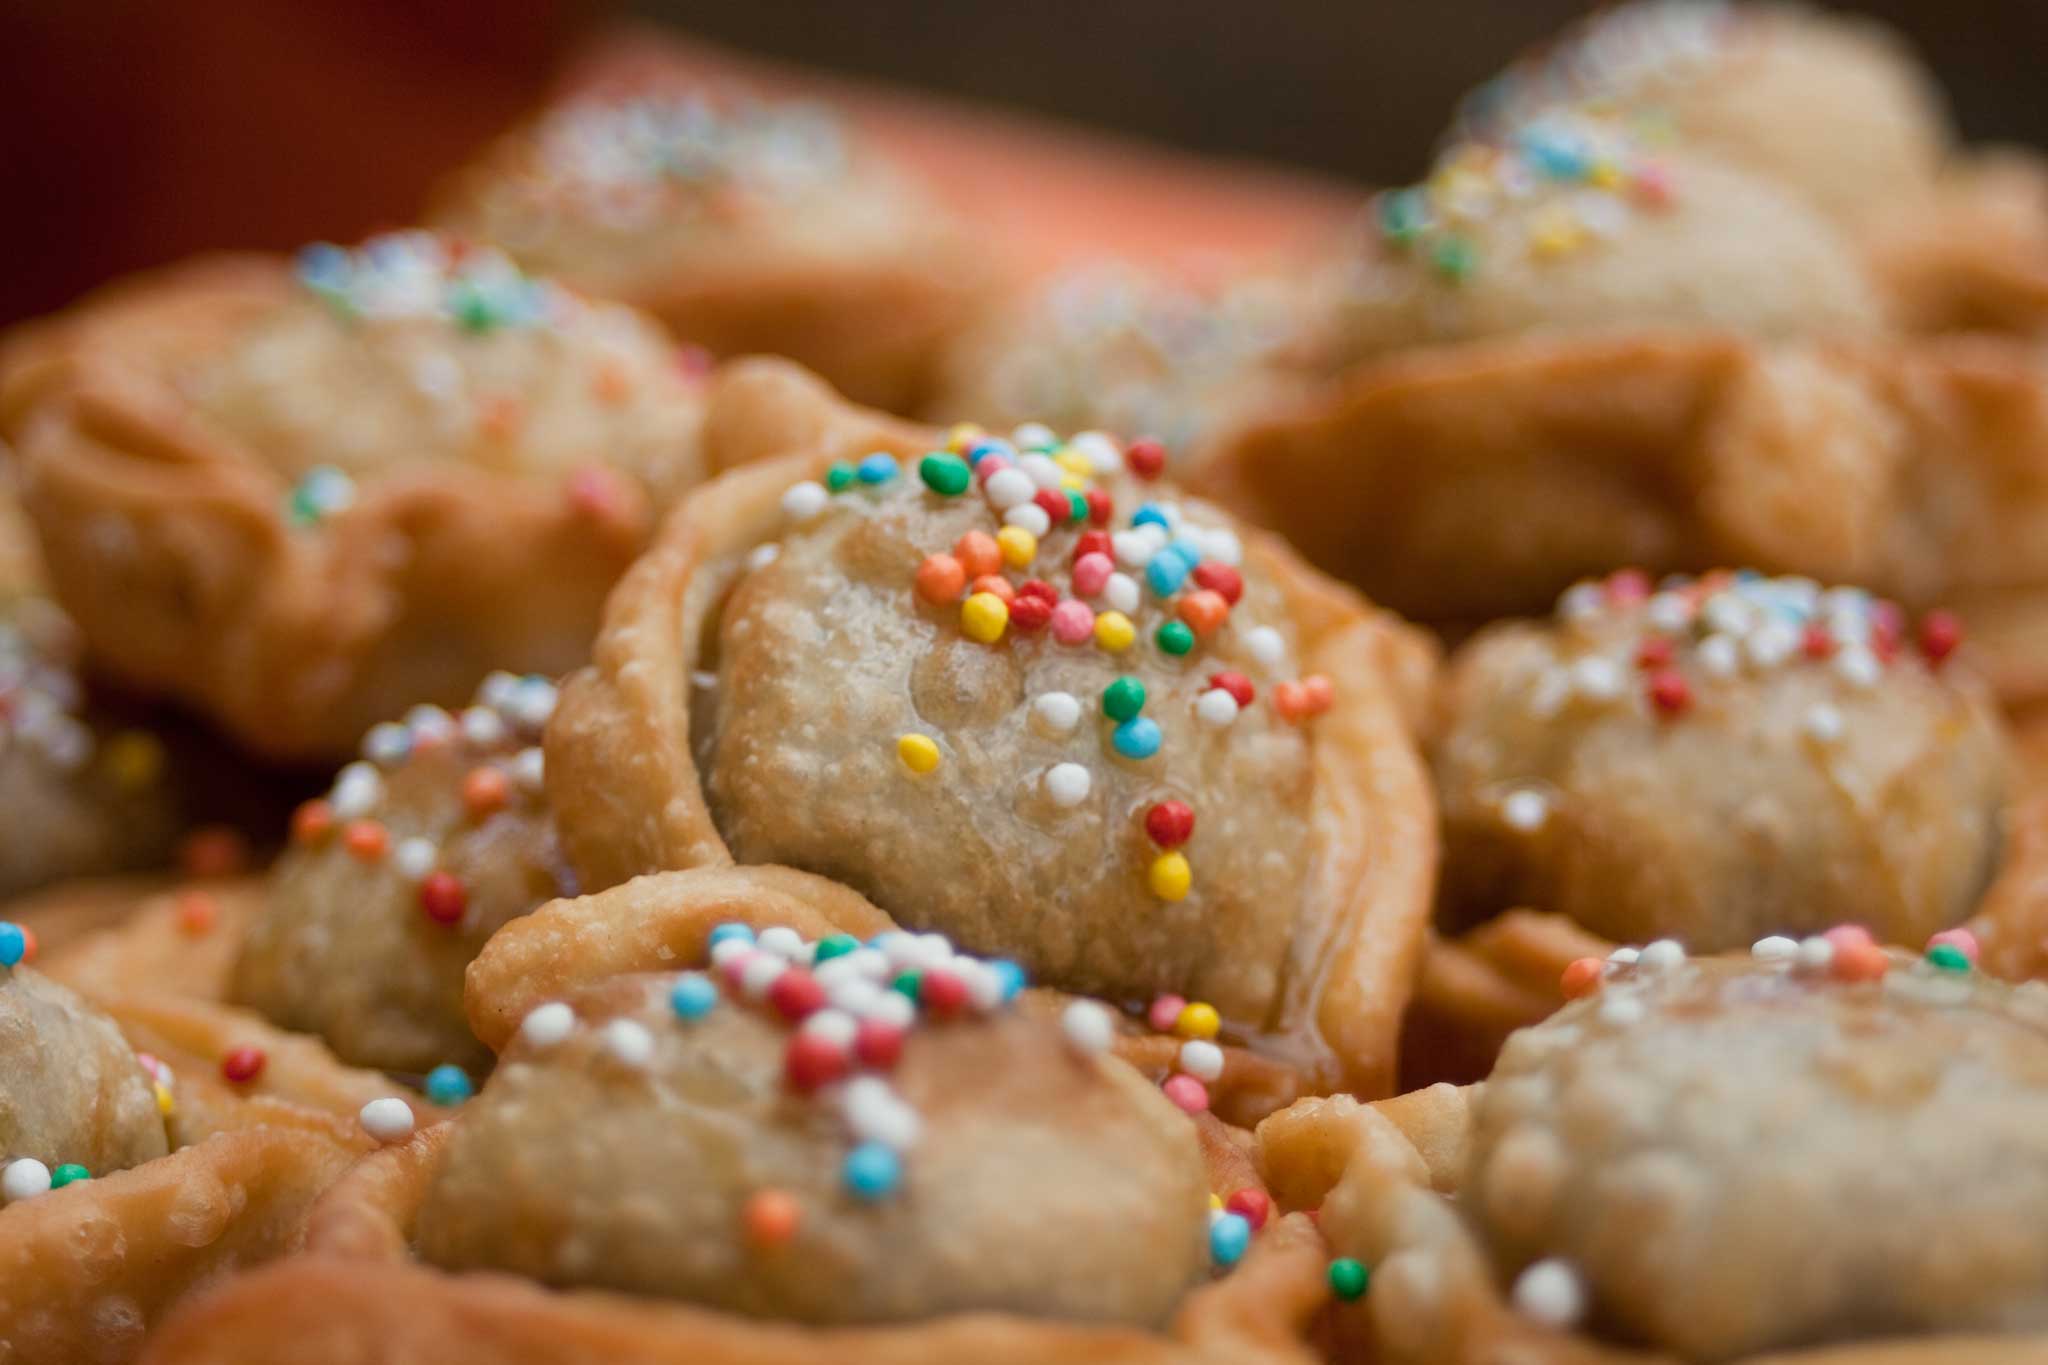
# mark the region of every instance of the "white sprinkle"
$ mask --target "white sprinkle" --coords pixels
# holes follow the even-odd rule
[[[874,1019],[901,1029],[908,1029],[916,1019],[916,1008],[913,1002],[900,992],[889,989],[878,989],[876,997],[862,1013],[862,1017]]]
[[[1025,422],[1014,428],[1010,437],[1017,447],[1027,449],[1047,447],[1057,443],[1057,434],[1048,426],[1039,422]]]
[[[1747,637],[1747,653],[1753,664],[1762,669],[1773,669],[1782,665],[1799,649],[1800,636],[1791,626],[1781,621],[1771,621],[1753,630]]]
[[[1741,635],[1748,631],[1754,623],[1754,610],[1746,600],[1731,592],[1718,592],[1708,599],[1702,609],[1702,618],[1711,630],[1732,635]]]
[[[1638,963],[1642,954],[1638,948],[1631,946],[1622,946],[1614,949],[1606,959],[1609,964],[1618,967],[1632,966]]]
[[[1812,971],[1826,971],[1831,965],[1835,952],[1833,943],[1825,937],[1816,935],[1802,940],[1798,947],[1796,965],[1802,969]]]
[[[984,491],[987,501],[1000,512],[1030,502],[1036,489],[1030,477],[1014,466],[997,471],[985,481]]]
[[[777,925],[760,931],[756,940],[756,947],[789,962],[800,962],[805,955],[806,945],[802,936],[786,926]]]
[[[406,1140],[414,1133],[415,1121],[411,1108],[404,1100],[396,1097],[385,1097],[366,1102],[359,1111],[359,1123],[366,1134],[381,1144],[392,1144]]]
[[[1178,1061],[1179,1069],[1189,1075],[1206,1083],[1216,1081],[1223,1074],[1225,1059],[1222,1050],[1212,1042],[1196,1039],[1184,1043],[1179,1053]]]
[[[1205,558],[1232,567],[1238,566],[1242,559],[1242,544],[1237,534],[1227,528],[1220,527],[1198,534]]]
[[[1022,528],[1037,538],[1042,538],[1049,533],[1051,522],[1046,511],[1034,503],[1026,502],[1011,507],[1004,511],[1002,519],[1006,525]]]
[[[654,1040],[650,1032],[634,1019],[614,1019],[602,1030],[602,1043],[606,1051],[621,1064],[637,1069],[644,1068],[653,1058]]]
[[[1028,477],[1037,488],[1051,490],[1060,488],[1064,472],[1055,461],[1046,455],[1034,452],[1025,454],[1018,459],[1016,468]]]
[[[342,769],[335,782],[330,801],[333,814],[338,820],[352,820],[365,816],[383,795],[383,781],[376,768],[369,763],[357,761],[349,764]]]
[[[39,1196],[48,1192],[51,1187],[51,1174],[47,1166],[37,1159],[25,1157],[9,1162],[0,1174],[0,1196],[9,1204]]]
[[[1043,730],[1055,735],[1064,735],[1072,732],[1077,725],[1081,715],[1081,704],[1072,694],[1062,691],[1053,691],[1037,695],[1032,704],[1033,718]]]
[[[1049,799],[1060,808],[1073,808],[1086,800],[1092,787],[1092,777],[1088,769],[1079,763],[1064,762],[1054,766],[1045,773],[1043,780],[1044,789]]]
[[[709,959],[714,968],[725,969],[752,956],[756,950],[752,941],[735,938],[728,938],[712,946],[709,952]]]
[[[876,1076],[859,1076],[846,1083],[842,1097],[842,1110],[854,1137],[864,1141],[873,1141],[900,1152],[915,1146],[921,1135],[921,1119],[917,1113],[897,1096],[887,1082]]]
[[[1687,960],[1686,949],[1674,939],[1660,939],[1650,943],[1642,949],[1638,961],[1642,969],[1658,972],[1672,970],[1685,964]]]
[[[1532,789],[1524,788],[1510,793],[1501,803],[1501,818],[1508,827],[1526,833],[1540,829],[1547,821],[1549,814],[1549,803],[1542,793]]]
[[[1153,549],[1149,538],[1141,534],[1137,528],[1113,533],[1111,539],[1113,557],[1119,566],[1127,568],[1141,567],[1151,556]]]
[[[1092,470],[1100,474],[1114,473],[1122,467],[1122,458],[1113,439],[1101,431],[1086,431],[1075,434],[1068,443],[1068,449],[1088,460]]]
[[[1629,1027],[1640,1022],[1644,1016],[1644,1009],[1640,1002],[1629,995],[1604,993],[1597,1010],[1598,1016],[1603,1022],[1620,1027]]]
[[[1872,652],[1860,646],[1842,648],[1835,657],[1835,669],[1842,678],[1853,686],[1860,688],[1874,687],[1881,679],[1882,668]]]
[[[1709,636],[1701,642],[1697,649],[1697,658],[1702,669],[1711,676],[1724,678],[1731,676],[1737,671],[1740,661],[1739,647],[1733,638],[1718,634]]]
[[[498,711],[488,707],[473,706],[464,710],[460,717],[460,725],[463,735],[471,744],[481,748],[489,748],[502,743],[508,732],[504,719]]]
[[[825,979],[825,974],[820,972],[821,984],[825,984],[829,1001],[832,1008],[857,1018],[866,1018],[874,1014],[876,1001],[884,989],[870,981],[849,975],[834,976],[828,983]],[[843,958],[824,965],[836,967]]]
[[[1570,1328],[1580,1320],[1585,1310],[1585,1289],[1577,1272],[1562,1260],[1552,1258],[1534,1262],[1517,1277],[1512,1293],[1513,1304],[1520,1313],[1544,1326],[1556,1329]]]
[[[1604,604],[1604,593],[1600,585],[1592,582],[1580,582],[1566,589],[1560,596],[1557,606],[1557,615],[1567,623],[1578,624],[1589,622],[1600,615]]]
[[[986,963],[972,958],[962,957],[955,960],[953,971],[966,982],[970,998],[977,1010],[983,1013],[993,1013],[1003,1004],[1005,983]]]
[[[827,1008],[816,1011],[804,1019],[800,1029],[803,1033],[823,1039],[843,1048],[852,1046],[858,1027],[857,1020],[851,1012],[838,1008]]]
[[[438,857],[438,848],[432,840],[422,837],[414,836],[400,840],[393,849],[393,865],[404,880],[417,883],[433,871]]]
[[[1619,696],[1622,689],[1621,671],[1613,661],[1602,656],[1594,655],[1579,660],[1571,666],[1571,679],[1574,690],[1581,695],[1596,701],[1609,701]]]
[[[530,730],[537,732],[545,726],[553,714],[558,698],[558,691],[552,683],[542,677],[526,677],[519,681],[506,711],[514,721]]]
[[[404,761],[411,748],[411,737],[405,726],[392,722],[383,722],[371,727],[364,737],[362,752],[365,758],[381,766],[389,767]]]
[[[781,499],[781,507],[785,515],[794,521],[805,522],[814,518],[825,509],[830,496],[823,486],[815,481],[805,480],[794,485],[785,491]]]
[[[520,1030],[522,1038],[530,1045],[543,1048],[555,1046],[568,1038],[575,1026],[576,1018],[570,1006],[561,1002],[549,1002],[535,1008],[524,1017]]]
[[[510,704],[511,698],[517,687],[518,679],[513,673],[498,669],[488,675],[480,686],[477,695],[483,705],[496,709],[502,709]]]
[[[1803,727],[1807,735],[1821,744],[1832,745],[1842,738],[1845,726],[1844,720],[1839,710],[1833,706],[1823,703],[1809,709],[1803,720]]]
[[[740,971],[740,983],[742,991],[750,998],[758,1000],[765,997],[771,987],[788,968],[788,962],[772,953],[758,951],[746,959]]]
[[[1135,579],[1121,572],[1113,572],[1105,582],[1103,597],[1108,607],[1128,615],[1138,611],[1141,599],[1140,589]]]
[[[1244,642],[1247,651],[1256,662],[1269,669],[1277,667],[1284,661],[1286,653],[1285,641],[1277,630],[1268,626],[1258,626],[1245,633]]]
[[[1234,696],[1223,688],[1213,688],[1204,692],[1198,697],[1195,708],[1198,719],[1207,725],[1218,729],[1230,726],[1237,719],[1240,709]]]
[[[1754,959],[1767,962],[1783,962],[1793,958],[1801,951],[1798,941],[1784,935],[1773,935],[1757,940],[1752,946],[1751,952]]]
[[[1528,699],[1530,715],[1540,718],[1554,717],[1562,707],[1570,692],[1569,675],[1564,669],[1552,667],[1543,669],[1531,688]]]
[[[515,782],[523,789],[529,791],[538,791],[543,784],[545,767],[544,752],[540,747],[529,747],[520,751],[511,762],[510,771]]]
[[[1091,1055],[1106,1052],[1114,1038],[1114,1023],[1108,1010],[1096,1002],[1078,999],[1068,1005],[1062,1015],[1061,1027],[1068,1044],[1078,1052]]]
[[[1660,592],[1650,598],[1644,609],[1644,619],[1649,626],[1663,634],[1676,634],[1687,626],[1691,619],[1691,611],[1684,599],[1672,593]]]
[[[750,572],[756,572],[766,568],[778,559],[781,551],[778,543],[768,542],[755,547],[747,556],[746,565]]]

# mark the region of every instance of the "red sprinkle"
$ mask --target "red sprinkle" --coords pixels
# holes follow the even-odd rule
[[[793,1022],[802,1020],[826,1005],[828,999],[825,990],[808,970],[798,967],[791,967],[776,977],[768,992],[769,1001],[784,1018]]]
[[[251,854],[246,839],[240,831],[228,826],[215,824],[197,829],[187,836],[179,850],[179,864],[188,876],[202,879],[228,876],[247,870],[251,863]]]
[[[313,799],[303,803],[295,810],[291,825],[291,833],[294,842],[307,843],[317,840],[331,831],[334,825],[334,818],[329,804],[325,800]]]
[[[1233,607],[1242,598],[1243,586],[1242,576],[1237,569],[1216,561],[1204,561],[1193,570],[1191,577],[1199,587],[1218,593]]]
[[[855,1054],[864,1066],[878,1070],[891,1070],[900,1059],[905,1037],[903,1030],[881,1020],[865,1019],[858,1023],[854,1041]]]
[[[1164,849],[1178,848],[1191,837],[1195,819],[1192,809],[1186,804],[1177,800],[1168,800],[1153,804],[1145,814],[1145,829],[1152,842]]]
[[[1656,671],[1651,675],[1648,686],[1648,696],[1655,708],[1665,716],[1672,717],[1683,713],[1691,703],[1690,689],[1683,676],[1669,668]]]
[[[1073,554],[1074,561],[1078,563],[1081,558],[1090,553],[1098,553],[1113,559],[1113,544],[1109,533],[1099,530],[1090,530],[1082,533],[1078,538]]]
[[[918,1003],[936,1019],[947,1019],[955,1017],[965,1010],[969,1002],[969,993],[965,981],[957,975],[941,970],[932,970],[924,973],[919,982]]]
[[[1241,673],[1225,670],[1211,675],[1208,681],[1211,687],[1223,690],[1231,695],[1241,709],[1251,705],[1255,696],[1255,690],[1249,679]]]
[[[1225,1209],[1246,1219],[1254,1231],[1261,1229],[1270,1216],[1271,1199],[1264,1191],[1251,1186],[1233,1192],[1226,1200]]]
[[[1666,668],[1671,662],[1674,654],[1672,643],[1668,638],[1661,636],[1648,636],[1641,641],[1636,654],[1636,663],[1641,670],[1650,671]]]
[[[1592,993],[1599,987],[1604,971],[1604,961],[1596,957],[1585,957],[1574,960],[1563,971],[1560,982],[1560,990],[1567,1000],[1576,1000]]]
[[[1634,605],[1647,599],[1650,594],[1651,584],[1648,574],[1638,568],[1624,568],[1611,573],[1605,582],[1605,595],[1610,603],[1621,606]]]
[[[445,926],[453,926],[459,923],[465,914],[467,901],[465,888],[456,876],[444,870],[437,870],[427,875],[420,884],[419,897],[421,909],[430,920]]]
[[[1056,527],[1061,525],[1069,519],[1072,513],[1072,506],[1066,497],[1058,491],[1041,488],[1034,493],[1032,503],[1047,514],[1051,526]]]
[[[799,1032],[791,1037],[785,1053],[785,1079],[792,1089],[807,1093],[842,1079],[850,1069],[849,1055],[838,1044],[815,1034]]]
[[[1045,627],[1051,619],[1055,604],[1041,597],[1019,595],[1010,605],[1009,624],[1013,629],[1026,633],[1032,633]]]
[[[1164,471],[1167,458],[1165,447],[1157,439],[1144,438],[1132,442],[1128,448],[1125,457],[1127,466],[1140,478],[1148,481],[1158,478]]]
[[[178,927],[187,934],[196,936],[208,932],[217,922],[218,906],[213,897],[201,891],[186,891],[179,895],[176,902],[176,912]]]
[[[1952,612],[1941,610],[1929,611],[1922,619],[1919,628],[1919,643],[1921,651],[1931,664],[1938,665],[1950,657],[1961,644],[1964,636],[1962,623]]]
[[[389,836],[384,826],[376,821],[364,819],[350,822],[343,831],[343,843],[350,853],[363,861],[374,862],[382,859],[388,850]]]
[[[1111,496],[1104,490],[1091,488],[1085,492],[1084,497],[1088,510],[1088,520],[1092,526],[1106,526],[1112,518],[1114,505]]]
[[[263,1071],[268,1058],[262,1049],[251,1046],[241,1046],[228,1051],[221,1061],[221,1071],[226,1080],[235,1084],[244,1084],[253,1080]]]
[[[1807,658],[1817,660],[1826,660],[1834,655],[1837,649],[1837,643],[1830,632],[1822,625],[1815,623],[1806,626],[1802,639],[1802,649]]]
[[[1041,579],[1030,579],[1017,586],[1016,593],[1019,600],[1030,598],[1039,598],[1046,602],[1048,606],[1056,605],[1060,599],[1059,591],[1050,583]]]

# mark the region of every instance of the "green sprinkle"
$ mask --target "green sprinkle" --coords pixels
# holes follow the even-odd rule
[[[1089,508],[1085,495],[1072,489],[1066,491],[1071,513],[1071,520],[1077,525],[1085,524],[1089,518]]]
[[[828,490],[834,493],[843,491],[853,483],[856,477],[856,471],[849,462],[836,462],[828,468],[825,478],[825,483]]]
[[[1370,1277],[1367,1267],[1355,1258],[1344,1257],[1332,1260],[1327,1268],[1328,1281],[1332,1290],[1338,1298],[1347,1302],[1354,1301],[1362,1297],[1368,1289]]]
[[[891,984],[891,988],[915,1003],[920,999],[920,974],[915,971],[905,971],[894,978]]]
[[[935,452],[922,457],[919,467],[920,477],[932,491],[948,497],[956,496],[966,491],[971,482],[971,470],[965,461],[949,453]]]
[[[1952,944],[1944,943],[1935,945],[1927,950],[1925,957],[1930,964],[1942,970],[1956,972],[1967,972],[1971,970],[1971,964],[1961,949]]]
[[[75,1182],[87,1181],[91,1179],[90,1173],[85,1166],[73,1163],[65,1163],[57,1166],[50,1172],[51,1188],[60,1188]]]
[[[1477,250],[1467,238],[1449,235],[1436,245],[1431,257],[1431,264],[1440,277],[1453,284],[1464,282],[1470,276],[1477,264]]]
[[[1176,620],[1163,623],[1156,632],[1155,639],[1160,649],[1169,654],[1177,656],[1185,655],[1191,651],[1195,642],[1193,631],[1186,623]]]
[[[481,291],[465,283],[456,283],[451,289],[448,304],[452,317],[464,330],[479,334],[488,333],[500,323],[497,311]]]
[[[1101,700],[1102,710],[1109,718],[1120,722],[1129,720],[1139,715],[1146,703],[1146,689],[1137,678],[1127,675],[1118,678],[1105,688]]]
[[[1380,224],[1383,234],[1395,244],[1408,245],[1426,224],[1428,217],[1427,205],[1422,190],[1412,187],[1381,196],[1380,205]]]
[[[845,934],[835,934],[822,939],[817,943],[814,961],[823,962],[851,953],[858,948],[860,942],[852,936]]]

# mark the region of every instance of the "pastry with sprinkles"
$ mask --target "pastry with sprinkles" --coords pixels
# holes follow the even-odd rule
[[[1551,1020],[1514,1035],[1484,1087],[1436,1087],[1372,1109],[1314,1101],[1269,1121],[1259,1136],[1269,1151],[1291,1151],[1298,1171],[1344,1172],[1322,1201],[1320,1225],[1336,1253],[1369,1269],[1369,1288],[1345,1325],[1375,1362],[1445,1365],[1513,1359],[1539,1365],[1747,1361],[2023,1362],[2048,1352],[2048,1154],[2036,1139],[2048,1110],[2048,986],[2011,986],[1977,973],[1969,936],[1938,935],[1919,953],[1881,947],[1862,928],[1838,927],[1815,936],[1765,936],[1745,954],[1694,959],[1668,938],[1574,965],[1576,1001]]]
[[[425,705],[368,732],[359,759],[342,769],[329,794],[299,808],[291,846],[269,876],[265,907],[249,924],[228,985],[229,996],[292,1030],[317,1034],[346,1062],[417,1076],[459,1089],[488,1063],[489,1053],[471,1034],[461,1006],[463,971],[489,936],[506,921],[575,888],[556,843],[543,795],[540,734],[554,706],[555,690],[546,679],[495,674],[486,680],[474,704],[456,715]]]
[[[436,222],[501,245],[527,268],[647,310],[687,340],[723,355],[770,353],[794,358],[862,401],[905,412],[923,396],[941,342],[966,315],[979,273],[967,236],[945,208],[825,106],[670,84],[577,97],[506,136],[456,179],[435,212]]]
[[[1254,1169],[1247,1136],[1183,1111],[1109,1051],[1113,1012],[1091,1001],[1045,999],[1013,964],[962,954],[940,935],[903,932],[842,886],[783,868],[663,873],[579,902],[560,902],[507,928],[470,979],[470,1009],[502,1054],[493,1076],[453,1121],[388,1145],[333,1189],[309,1221],[306,1257],[229,1285],[163,1334],[158,1361],[254,1359],[288,1316],[311,1363],[348,1359],[366,1343],[431,1359],[457,1348],[483,1362],[537,1349],[562,1360],[606,1350],[651,1359],[686,1346],[699,1359],[898,1361],[924,1351],[976,1350],[997,1359],[1304,1360],[1307,1323],[1325,1294],[1319,1243],[1305,1218],[1281,1216]],[[603,964],[569,951],[588,935],[619,960]],[[633,956],[665,959],[665,970],[606,971]]]
[[[178,697],[272,758],[340,758],[371,724],[421,700],[457,705],[493,666],[559,672],[580,661],[603,595],[649,534],[655,513],[705,473],[699,439],[702,354],[679,352],[650,322],[620,305],[596,304],[521,270],[500,252],[425,232],[378,236],[358,248],[311,246],[293,263],[250,257],[200,261],[120,285],[25,333],[11,346],[0,387],[0,425],[20,456],[25,502],[46,550],[53,589],[108,669],[140,691]]]
[[[594,668],[569,679],[546,741],[549,796],[582,884],[598,889],[659,868],[778,863],[844,881],[908,926],[1015,960],[1048,985],[1121,1000],[1201,1002],[1226,1033],[1298,1065],[1306,1084],[1385,1088],[1393,1024],[1417,952],[1433,855],[1432,814],[1409,726],[1431,653],[1409,629],[1301,566],[1283,547],[1161,481],[1161,445],[1027,425],[1001,435],[963,426],[946,432],[878,422],[767,364],[726,378],[711,411],[781,384],[789,454],[725,476],[688,501],[611,601]]]

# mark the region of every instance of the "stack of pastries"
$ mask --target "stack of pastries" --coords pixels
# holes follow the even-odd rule
[[[1957,147],[1934,83],[1892,34],[1791,5],[1636,0],[1520,59],[1456,110],[1424,183],[1360,198],[1349,227],[1287,256],[1024,272],[991,225],[834,109],[675,77],[568,96],[482,152],[408,229],[283,257],[216,257],[121,283],[0,340],[0,1058],[0,1360],[28,1362],[925,1362],[1943,1365],[2048,1358],[2048,654],[2048,175],[2024,154]],[[183,799],[233,748],[237,772],[311,774],[254,871]],[[215,750],[166,743],[163,715],[218,736]]]

